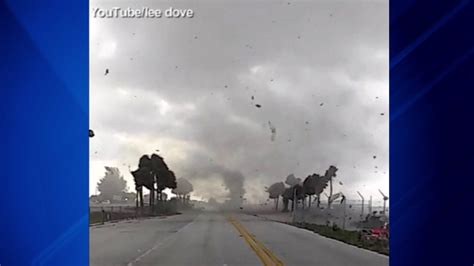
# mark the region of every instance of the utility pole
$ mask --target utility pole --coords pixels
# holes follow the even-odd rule
[[[345,196],[343,194],[342,196],[344,197],[343,200],[343,216],[344,214],[343,221],[343,227],[342,225],[343,230],[345,230],[346,218],[346,200]]]
[[[357,192],[360,197],[361,197],[362,201],[361,215],[360,216],[361,220],[363,220],[364,214],[364,198],[362,194],[358,191]]]
[[[370,196],[369,203],[369,207],[368,205],[369,211],[369,215],[373,214],[372,213],[372,196]]]

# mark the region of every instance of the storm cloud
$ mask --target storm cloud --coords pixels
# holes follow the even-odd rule
[[[291,173],[302,179],[312,173],[323,174],[330,164],[338,167],[338,179],[344,183],[335,189],[357,198],[356,189],[368,195],[378,195],[377,189],[388,190],[388,1],[308,1],[294,2],[256,1],[156,2],[122,1],[93,1],[89,6],[106,8],[115,6],[138,8],[145,7],[165,9],[170,7],[194,9],[195,17],[186,19],[103,19],[90,17],[90,124],[95,133],[90,142],[90,194],[94,193],[95,185],[103,173],[103,165],[118,166],[131,187],[133,181],[127,167],[135,168],[141,155],[159,151],[176,175],[190,180],[194,187],[193,197],[205,199],[213,196],[222,201],[244,193],[250,202],[265,200],[264,187],[285,179]]]

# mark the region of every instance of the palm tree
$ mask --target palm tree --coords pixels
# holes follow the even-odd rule
[[[331,165],[327,171],[325,173],[324,178],[327,180],[329,180],[330,191],[329,198],[333,197],[332,196],[333,191],[332,180],[336,175],[337,170],[338,170],[335,166]],[[330,209],[331,201],[329,201],[328,204],[328,209]]]
[[[157,185],[157,189],[160,201],[163,200],[162,191],[166,188],[174,189],[177,187],[176,178],[174,172],[170,170],[162,157],[156,154],[152,154],[151,158],[152,166],[152,172]]]

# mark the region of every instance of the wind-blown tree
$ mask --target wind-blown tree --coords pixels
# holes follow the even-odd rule
[[[137,205],[144,207],[143,194],[143,186],[150,190],[150,198],[151,200],[151,193],[154,189],[154,180],[151,168],[151,160],[148,155],[144,155],[140,157],[139,162],[138,169],[131,172],[131,173],[134,178],[136,191],[137,191]]]
[[[276,203],[275,204],[275,209],[278,210],[278,206],[279,198],[285,191],[285,186],[283,182],[278,182],[273,184],[265,191],[269,193],[269,197],[270,199],[274,199]]]
[[[159,193],[159,199],[160,201],[164,200],[162,191],[167,188],[174,189],[176,189],[177,185],[177,183],[175,175],[173,171],[170,170],[166,172],[161,172],[157,181],[158,181],[157,185],[157,189]]]
[[[304,195],[305,197],[303,186],[299,184],[297,184],[289,188],[286,188],[282,196],[283,198],[284,207],[282,211],[284,212],[288,212],[288,204],[290,200],[292,201],[291,210],[292,212],[296,206],[296,201],[304,199]]]
[[[309,199],[308,204],[309,208],[311,207],[312,197],[314,195],[316,195],[316,189],[320,180],[320,176],[316,174],[312,174],[307,177],[306,178],[303,182],[303,186],[305,194],[306,195],[308,195]]]
[[[151,154],[151,161],[152,173],[155,181],[157,185],[157,189],[160,202],[163,200],[163,196],[162,191],[167,188],[175,189],[177,185],[176,182],[176,178],[174,172],[170,170],[162,157],[156,154]]]
[[[301,179],[299,178],[297,178],[293,175],[295,174],[292,174],[288,175],[285,181],[285,183],[292,187],[293,186],[301,183]]]
[[[325,173],[324,178],[325,180],[329,180],[329,184],[330,190],[329,198],[332,198],[333,190],[332,181],[333,179],[336,175],[337,170],[338,170],[335,166],[331,165]],[[330,208],[331,202],[332,201],[328,201],[328,209]]]
[[[162,191],[166,188],[176,188],[176,179],[173,172],[170,170],[164,161],[163,158],[156,154],[152,154],[150,158],[148,155],[141,156],[137,170],[131,172],[134,177],[137,193],[139,197],[140,201],[140,206],[144,207],[143,206],[143,194],[142,190],[143,186],[150,190],[150,205],[153,211],[155,200],[155,192],[157,189],[161,201],[162,197]]]
[[[105,166],[106,171],[104,177],[100,179],[97,184],[97,188],[100,193],[100,198],[103,200],[108,200],[113,201],[115,196],[122,196],[127,190],[127,182],[120,173],[119,169],[115,167],[109,167]]]
[[[187,179],[183,178],[178,178],[176,182],[177,183],[177,187],[171,191],[177,195],[178,199],[180,199],[184,202],[182,203],[186,203],[187,196],[193,191],[193,186]]]

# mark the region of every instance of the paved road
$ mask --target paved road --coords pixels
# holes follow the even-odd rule
[[[388,257],[384,256],[323,237],[306,230],[248,215],[236,213],[187,213],[180,215],[163,218],[154,218],[139,220],[127,221],[90,228],[90,265],[104,266],[115,265],[221,265],[309,265],[342,266],[350,265],[371,266],[388,265]]]

